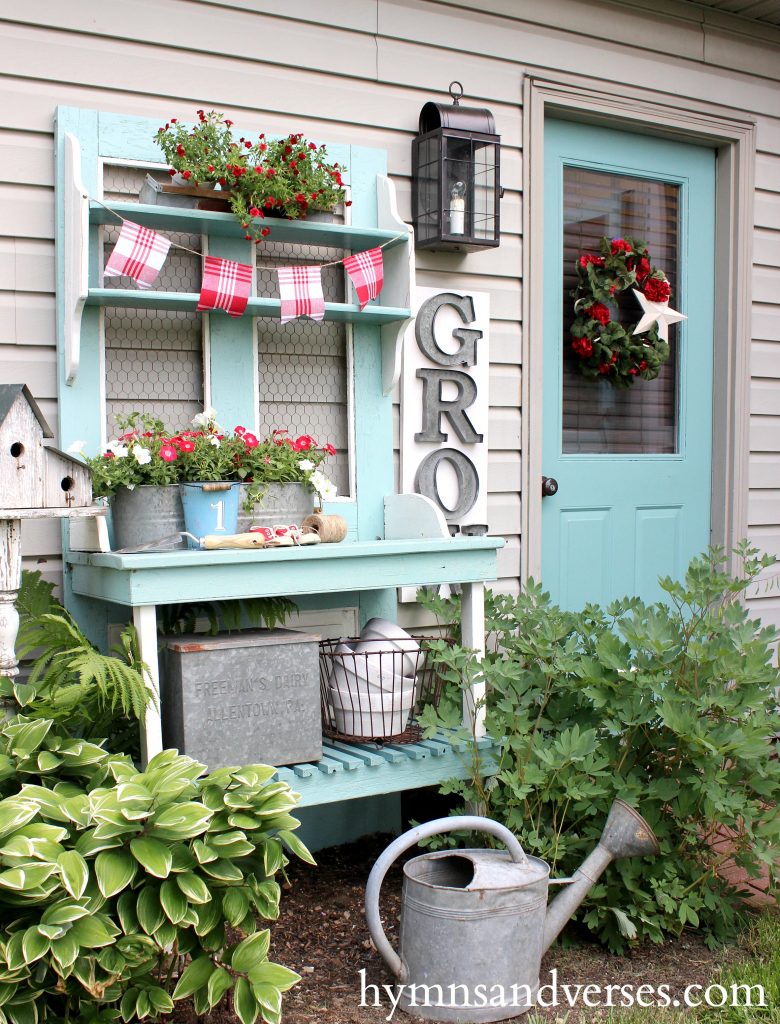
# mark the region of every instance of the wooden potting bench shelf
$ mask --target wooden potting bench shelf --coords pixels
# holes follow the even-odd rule
[[[327,740],[323,743],[323,756],[319,761],[278,768],[278,777],[301,795],[300,806],[315,806],[357,798],[436,785],[447,779],[471,777],[473,769],[473,753],[468,745],[441,732],[433,739],[407,744],[345,743]],[[493,744],[488,738],[475,740],[481,775],[491,775],[496,769]]]

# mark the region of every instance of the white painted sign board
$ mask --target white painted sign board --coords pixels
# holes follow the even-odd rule
[[[401,490],[405,493],[424,493],[440,507],[449,526],[487,525],[487,493],[489,385],[489,294],[422,287],[415,289],[414,302],[415,321],[406,329],[403,346],[403,367],[401,379]]]

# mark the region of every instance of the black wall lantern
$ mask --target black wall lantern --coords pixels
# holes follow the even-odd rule
[[[464,90],[459,82],[452,82],[449,91],[453,101],[452,105],[427,102],[420,112],[419,131],[412,144],[412,198],[416,248],[445,251],[469,251],[499,245],[500,226],[499,209],[500,190],[499,175],[500,137],[495,132],[494,118],[489,110],[458,105]]]

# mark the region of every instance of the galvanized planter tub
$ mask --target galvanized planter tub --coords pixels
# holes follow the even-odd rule
[[[131,489],[121,487],[111,500],[114,548],[135,547],[177,534],[184,530],[184,515],[178,485],[139,485]]]
[[[251,512],[246,512],[245,507],[249,485],[242,485],[239,506],[238,532],[244,532],[253,527],[269,527],[281,525],[301,524],[306,516],[311,514],[314,508],[314,493],[302,483],[270,483],[259,501],[255,503]]]

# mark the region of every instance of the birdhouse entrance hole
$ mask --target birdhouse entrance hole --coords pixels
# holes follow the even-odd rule
[[[24,451],[24,446],[21,442],[16,442],[12,443],[10,447],[10,452],[11,456],[15,458],[19,458],[23,455]]]

